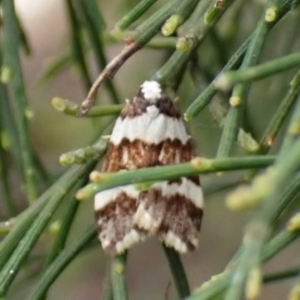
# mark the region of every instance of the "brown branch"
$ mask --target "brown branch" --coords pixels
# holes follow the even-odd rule
[[[130,56],[131,56],[141,48],[140,46],[134,43],[125,46],[119,55],[116,56],[105,68],[94,82],[86,98],[82,103],[80,107],[78,112],[78,116],[82,117],[87,115],[94,102],[95,95],[98,89],[105,79],[109,78],[111,79]]]

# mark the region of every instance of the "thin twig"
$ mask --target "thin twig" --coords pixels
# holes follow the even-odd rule
[[[94,181],[78,191],[75,196],[79,200],[88,199],[98,192],[107,189],[118,186],[129,184],[133,184],[150,181],[157,181],[169,179],[175,179],[186,176],[191,176],[206,173],[238,170],[252,168],[262,168],[268,166],[274,162],[274,157],[268,156],[250,156],[246,157],[229,158],[221,159],[214,159],[196,158],[189,163],[185,163],[156,167],[119,172],[103,173],[95,172],[91,173],[90,179]]]
[[[82,117],[87,115],[94,102],[94,98],[100,85],[101,85],[106,78],[110,78],[111,79],[129,57],[133,55],[134,53],[140,49],[140,46],[139,46],[134,43],[132,43],[124,47],[120,54],[115,57],[105,68],[100,74],[93,84],[86,98],[82,103],[79,110],[78,115],[78,116]]]

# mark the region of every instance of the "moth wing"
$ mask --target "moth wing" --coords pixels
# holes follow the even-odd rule
[[[194,181],[188,178],[182,178],[180,182],[171,184],[169,188],[173,190],[167,196],[165,213],[162,224],[157,233],[158,236],[167,246],[172,247],[178,252],[183,253],[194,250],[198,244],[198,234],[200,229],[203,211],[203,196],[201,186]]]
[[[189,185],[181,183],[189,179],[182,178],[177,185],[172,182],[165,181],[156,183],[146,191],[138,191],[132,186],[120,187],[98,193],[95,198],[95,208],[99,231],[99,237],[105,250],[111,253],[120,253],[145,237],[150,234],[157,234],[168,245],[173,247],[180,252],[185,252],[184,246],[189,249],[196,245],[197,240],[196,235],[200,227],[202,208],[198,204],[200,198],[193,202],[187,191]],[[105,162],[103,166],[103,172],[114,172],[122,170],[129,170],[147,167],[172,164],[190,161],[192,157],[192,152],[190,142],[190,137],[187,133],[179,114],[168,97],[162,93],[160,85],[152,81],[144,83],[132,101],[127,103],[117,120],[111,136]],[[184,231],[190,231],[188,240],[183,240]],[[198,181],[198,191],[195,187],[193,191],[202,192]]]
[[[99,236],[103,249],[111,254],[121,253],[132,246],[134,244],[144,239],[144,234],[133,226],[133,216],[137,209],[137,200],[139,192],[132,186],[127,186],[125,187],[119,187],[97,193],[95,197],[95,212],[99,235]]]
[[[133,221],[137,228],[156,235],[167,245],[174,248],[179,252],[184,253],[192,250],[197,247],[198,239],[198,233],[200,228],[203,208],[203,198],[202,189],[196,179],[183,178],[173,182],[165,181],[154,184],[149,190],[140,195],[138,202],[138,207],[133,219]]]

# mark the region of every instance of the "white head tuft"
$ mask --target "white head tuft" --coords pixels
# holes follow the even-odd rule
[[[154,101],[160,98],[161,98],[162,89],[159,83],[155,81],[145,81],[141,86],[141,90],[146,100]]]

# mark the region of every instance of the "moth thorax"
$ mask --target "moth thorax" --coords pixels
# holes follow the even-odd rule
[[[149,102],[156,103],[162,96],[162,91],[161,86],[158,82],[154,81],[145,81],[141,86],[141,91],[145,99],[149,101]]]

